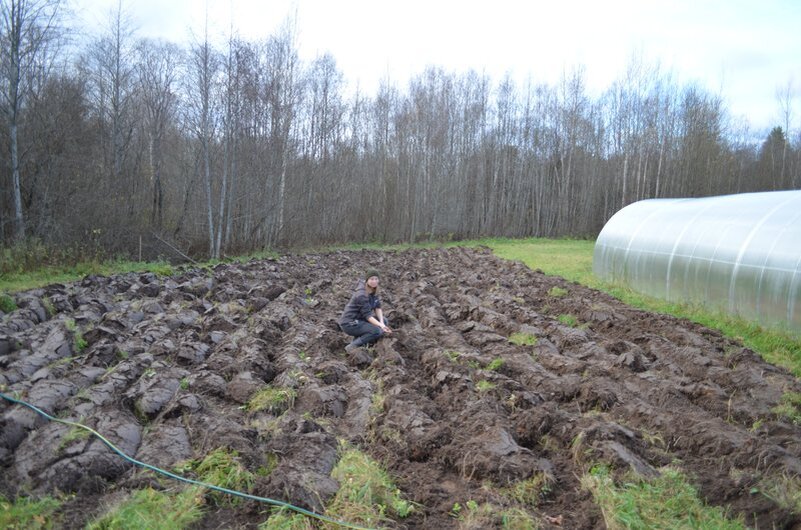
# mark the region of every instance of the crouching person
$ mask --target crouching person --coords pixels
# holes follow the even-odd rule
[[[344,310],[339,320],[339,327],[347,334],[354,337],[353,341],[345,347],[346,351],[350,352],[356,348],[374,343],[384,335],[392,333],[383,314],[380,299],[377,294],[379,282],[379,274],[377,270],[371,269],[365,273],[365,279],[358,282],[356,289]]]

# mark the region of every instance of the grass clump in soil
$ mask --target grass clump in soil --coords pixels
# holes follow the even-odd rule
[[[574,315],[568,314],[560,314],[558,317],[558,321],[564,325],[571,327],[576,327],[577,323],[577,319]]]
[[[326,511],[327,516],[357,524],[376,527],[383,521],[408,517],[415,509],[414,504],[404,498],[388,474],[379,464],[364,453],[355,448],[343,443],[340,447],[340,460],[330,475],[339,482],[340,488],[329,504]]]
[[[495,384],[489,381],[485,380],[481,380],[476,383],[476,389],[480,392],[486,392],[496,388]]]
[[[88,344],[77,325],[73,319],[67,319],[64,323],[67,330],[71,332],[73,336],[73,345],[76,352],[82,352],[86,348]]]
[[[772,409],[772,412],[780,418],[784,418],[796,425],[801,425],[801,393],[791,392],[787,392],[783,394],[779,404]]]
[[[523,510],[512,508],[505,509],[490,503],[479,504],[473,500],[468,500],[463,507],[460,503],[454,504],[450,514],[458,520],[460,529],[493,528],[499,528],[521,530],[535,530],[540,527],[536,519]]]
[[[68,432],[63,436],[60,442],[58,449],[60,451],[69,446],[73,442],[79,440],[86,440],[91,436],[91,432],[89,430],[76,426],[72,426]]]
[[[266,411],[272,414],[279,414],[291,407],[297,394],[295,389],[287,387],[279,387],[267,386],[253,395],[246,405],[246,409],[251,412]]]
[[[755,494],[759,493],[771,499],[783,508],[788,510],[795,514],[801,514],[801,477],[795,476],[779,475],[781,476],[768,477],[759,482],[758,487],[752,488],[751,493]]]
[[[178,494],[165,491],[159,491],[149,488],[135,491],[122,501],[107,511],[104,515],[87,525],[87,530],[170,530],[188,527],[202,518],[203,514],[202,508],[203,504],[202,489],[196,486],[187,488]]]
[[[553,479],[548,473],[540,472],[527,479],[512,484],[500,490],[504,496],[528,507],[532,508],[536,508],[539,504],[548,494],[551,490]]]
[[[294,512],[284,507],[275,509],[268,519],[258,526],[259,530],[314,530],[317,528],[309,517]]]
[[[236,451],[219,448],[207,454],[203,461],[193,460],[188,462],[181,466],[181,472],[194,471],[197,475],[199,480],[219,487],[236,491],[248,492],[252,490],[255,480],[254,474],[247,470],[241,462]],[[210,498],[217,504],[238,505],[243,498],[212,490],[209,493]]]
[[[0,310],[4,313],[10,313],[17,309],[17,306],[13,298],[9,295],[5,293],[0,293]]]
[[[722,508],[707,506],[700,500],[694,487],[687,482],[686,478],[679,470],[664,467],[660,476],[650,481],[637,476],[627,475],[624,483],[618,484],[613,480],[609,468],[603,465],[595,465],[581,480],[582,485],[591,491],[603,514],[606,525],[610,530],[624,529],[671,528],[713,528],[719,530],[744,530],[746,527],[741,519],[728,519]]]
[[[57,527],[57,521],[54,515],[61,503],[57,500],[50,497],[38,499],[27,497],[20,497],[13,502],[0,495],[0,528],[11,530],[48,529]]]
[[[511,334],[508,340],[511,344],[533,346],[537,344],[537,337],[533,335],[526,333],[516,332]]]
[[[486,365],[486,369],[489,370],[494,371],[498,371],[502,368],[504,364],[504,360],[502,358],[498,357],[499,358],[495,358]]]

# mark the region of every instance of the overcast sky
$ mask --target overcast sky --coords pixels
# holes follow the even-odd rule
[[[753,128],[761,130],[783,122],[776,94],[791,82],[796,100],[791,128],[798,132],[801,117],[801,0],[396,0],[391,2],[379,0],[127,0],[122,3],[138,28],[138,35],[186,43],[191,33],[202,34],[207,5],[210,33],[220,38],[232,27],[242,37],[253,41],[272,35],[287,16],[297,16],[299,54],[306,60],[330,51],[352,89],[358,82],[362,91],[372,95],[382,77],[401,85],[430,65],[440,66],[449,72],[484,71],[497,83],[508,71],[517,79],[556,84],[564,71],[583,65],[588,88],[594,96],[622,76],[634,53],[651,62],[658,61],[664,71],[671,71],[681,84],[697,82],[713,93],[721,95],[733,116],[746,118]],[[76,11],[88,28],[102,28],[118,0],[73,0]]]

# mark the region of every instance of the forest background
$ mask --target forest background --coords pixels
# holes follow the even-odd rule
[[[186,256],[215,258],[259,250],[359,241],[388,243],[485,237],[595,237],[608,219],[624,205],[646,198],[699,196],[801,188],[801,135],[791,136],[791,85],[776,94],[781,122],[761,138],[744,120],[732,118],[722,98],[695,84],[678,84],[672,73],[635,56],[622,76],[598,96],[589,95],[582,66],[567,70],[558,84],[518,84],[509,76],[497,80],[476,71],[452,72],[432,65],[402,85],[385,81],[374,94],[350,93],[334,56],[325,53],[308,62],[299,59],[296,30],[290,18],[274,34],[257,41],[231,36],[223,46],[212,44],[206,33],[187,45],[139,38],[119,8],[99,37],[86,41],[68,33],[62,3],[54,0],[2,0],[2,126],[0,133],[0,240],[3,246],[37,262],[124,257],[143,259]]]

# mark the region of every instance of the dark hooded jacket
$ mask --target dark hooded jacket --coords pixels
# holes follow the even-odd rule
[[[361,280],[358,284],[354,293],[345,308],[339,320],[339,324],[351,323],[358,320],[365,321],[372,315],[374,310],[381,307],[381,303],[380,299],[376,294],[367,294],[365,281]]]

